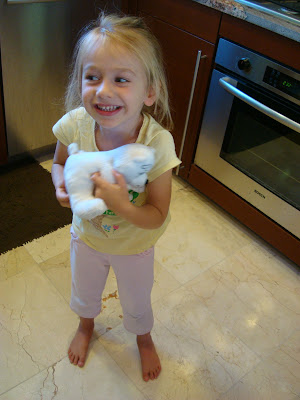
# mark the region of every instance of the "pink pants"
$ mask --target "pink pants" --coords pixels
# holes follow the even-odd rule
[[[72,228],[71,231],[71,260],[72,282],[72,290],[70,306],[73,311],[81,317],[86,318],[94,318],[101,312],[102,295],[109,271],[111,265],[116,275],[120,301],[123,311],[123,320],[124,326],[129,332],[140,335],[150,332],[153,326],[153,316],[151,304],[151,292],[154,280],[153,274],[154,258],[154,249],[153,247],[139,254],[124,256],[101,253],[91,248],[78,238]]]

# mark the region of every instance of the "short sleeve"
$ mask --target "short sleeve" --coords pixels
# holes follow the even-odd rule
[[[155,149],[155,164],[151,171],[148,174],[148,179],[150,183],[165,172],[179,165],[181,162],[176,155],[174,141],[171,133],[163,129],[156,134],[154,138],[150,141],[149,145]]]
[[[66,146],[67,146],[71,143],[76,142],[76,131],[77,133],[76,124],[76,120],[72,114],[72,111],[63,116],[53,127],[52,129],[54,134],[59,141]]]

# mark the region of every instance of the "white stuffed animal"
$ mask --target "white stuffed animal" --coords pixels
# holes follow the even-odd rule
[[[114,170],[123,175],[127,183],[127,188],[140,193],[144,191],[147,180],[147,174],[154,165],[155,157],[155,149],[138,143],[128,144],[109,151],[90,152],[78,151],[78,146],[75,142],[68,146],[68,152],[69,156],[65,164],[64,171],[64,176],[66,188],[69,195],[72,212],[83,219],[91,220],[97,216],[103,214],[108,208],[103,200],[99,198],[95,198],[93,194],[94,184],[90,178],[93,173],[100,172],[102,177],[110,183],[115,183],[115,179],[112,172]]]

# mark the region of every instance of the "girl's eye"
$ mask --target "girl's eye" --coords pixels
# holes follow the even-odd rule
[[[86,78],[87,80],[92,81],[97,81],[99,78],[95,76],[91,75],[88,75]]]
[[[116,78],[116,82],[120,83],[124,83],[128,82],[128,80],[124,78]]]

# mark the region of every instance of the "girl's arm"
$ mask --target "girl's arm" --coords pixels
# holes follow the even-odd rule
[[[56,195],[57,199],[61,205],[61,206],[66,207],[70,207],[69,197],[66,191],[63,172],[65,163],[68,157],[67,146],[63,145],[59,140],[56,146],[53,162],[52,171],[51,169],[52,179],[53,183],[56,190]]]
[[[93,174],[92,179],[95,184],[95,196],[103,199],[109,208],[115,212],[115,213],[138,227],[146,229],[154,229],[160,227],[166,219],[169,209],[171,194],[172,170],[170,169],[147,185],[147,201],[143,206],[137,207],[129,201],[127,188],[125,180],[122,175],[115,173],[117,184],[111,184],[106,181],[98,174]]]

